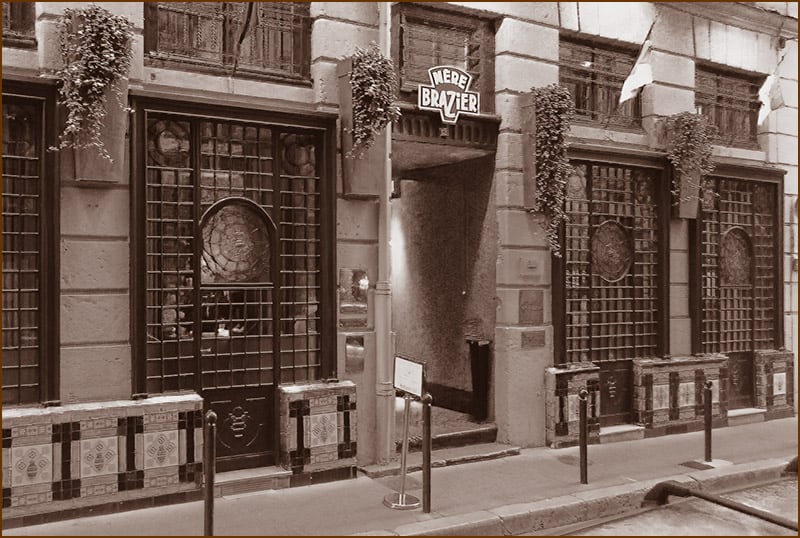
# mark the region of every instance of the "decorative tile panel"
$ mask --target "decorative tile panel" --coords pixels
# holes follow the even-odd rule
[[[669,385],[653,385],[653,398],[652,407],[655,411],[655,409],[664,409],[669,408]]]
[[[310,447],[314,448],[320,446],[337,444],[337,418],[336,413],[323,413],[325,414],[309,415],[310,426],[309,430],[310,438]]]
[[[143,434],[144,464],[144,469],[150,469],[160,467],[175,466],[179,465],[179,439],[177,430],[171,430],[169,431],[152,432]]]
[[[685,383],[680,383],[679,388],[678,401],[679,407],[694,406],[695,404],[695,386],[694,382],[683,382]]]
[[[773,373],[773,394],[777,396],[778,395],[786,395],[786,375],[785,371],[780,373]]]
[[[118,441],[116,437],[105,437],[101,438],[82,440],[80,443],[80,477],[83,478],[103,475],[114,474],[118,472]]]
[[[197,395],[155,397],[144,401],[125,401],[73,404],[43,409],[33,417],[29,410],[3,409],[3,423],[10,427],[3,429],[3,522],[31,515],[113,503],[132,498],[126,493],[134,493],[136,497],[157,496],[194,490],[201,488],[202,466],[201,459],[203,447],[202,425],[195,419],[202,418],[202,399]],[[144,432],[146,422],[152,431]],[[146,477],[145,462],[149,468]]]
[[[40,484],[50,482],[52,478],[53,461],[52,458],[52,444],[45,444],[43,445],[37,445],[17,447],[11,449],[11,486],[15,487],[27,485]]]

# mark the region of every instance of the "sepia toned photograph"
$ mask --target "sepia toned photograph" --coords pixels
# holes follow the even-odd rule
[[[2,530],[6,536],[798,536],[798,3],[792,2],[10,2],[2,2]]]

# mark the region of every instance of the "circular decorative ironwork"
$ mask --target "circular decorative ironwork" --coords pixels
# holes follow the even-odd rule
[[[149,155],[156,164],[169,167],[188,167],[190,145],[187,124],[168,120],[160,120],[151,122],[149,127],[148,148]]]
[[[270,245],[269,232],[265,220],[256,213],[256,209],[243,203],[236,203],[222,206],[206,220],[202,230],[203,248],[201,263],[202,275],[202,284],[222,283],[264,282],[269,281],[270,265]]]
[[[282,165],[284,173],[296,176],[312,177],[315,175],[316,163],[314,139],[309,136],[290,134],[282,138]]]
[[[752,266],[753,260],[751,242],[745,230],[739,227],[734,227],[726,231],[722,239],[719,259],[722,284],[730,286],[743,285],[750,285],[752,277]]]
[[[594,232],[591,242],[592,266],[593,272],[608,282],[614,282],[623,278],[628,272],[632,263],[634,252],[628,232],[618,221],[608,220],[599,225]]]

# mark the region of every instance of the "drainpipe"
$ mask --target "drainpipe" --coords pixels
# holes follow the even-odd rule
[[[393,374],[393,358],[391,334],[392,328],[391,310],[390,257],[390,221],[391,217],[389,199],[391,188],[392,171],[391,162],[391,123],[386,126],[384,167],[383,182],[379,195],[378,238],[378,275],[375,290],[376,368],[376,409],[377,443],[376,459],[380,463],[390,462],[393,451],[394,403]],[[379,12],[379,48],[384,55],[391,57],[390,45],[391,17],[389,2],[379,2],[378,6]]]

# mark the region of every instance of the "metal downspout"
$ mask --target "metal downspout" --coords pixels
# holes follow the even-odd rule
[[[391,299],[390,220],[391,216],[389,200],[391,189],[392,170],[391,163],[391,151],[392,127],[389,123],[386,127],[384,167],[383,182],[379,193],[378,240],[378,276],[375,288],[376,373],[376,388],[377,462],[384,463],[390,461],[393,453],[394,399],[392,357],[392,338]],[[389,2],[380,2],[378,6],[379,12],[379,46],[381,53],[391,58],[391,15]]]

